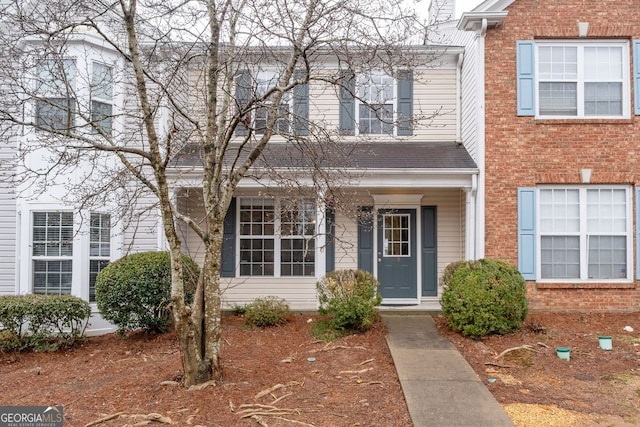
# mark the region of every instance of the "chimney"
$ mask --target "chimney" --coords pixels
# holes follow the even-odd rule
[[[431,0],[431,3],[429,7],[429,25],[450,21],[455,19],[455,0]]]

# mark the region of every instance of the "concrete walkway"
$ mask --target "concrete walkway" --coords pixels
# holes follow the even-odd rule
[[[387,340],[413,423],[415,427],[431,426],[486,426],[497,427],[514,425],[505,412],[452,343],[438,334],[433,318],[428,315],[399,315],[383,314],[383,319],[388,328]]]

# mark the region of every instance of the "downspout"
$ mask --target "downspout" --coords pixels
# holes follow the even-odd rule
[[[456,110],[457,114],[456,121],[456,141],[458,144],[462,144],[461,132],[462,122],[461,124],[462,117],[462,113],[461,109],[462,103],[462,67],[464,59],[464,53],[459,53],[458,58],[456,72],[457,85],[456,86]]]

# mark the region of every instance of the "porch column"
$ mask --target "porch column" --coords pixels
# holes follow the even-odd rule
[[[326,205],[324,201],[324,191],[323,191],[317,195],[316,204],[316,214],[315,257],[316,278],[319,279],[326,274],[326,241],[327,243],[326,234]]]
[[[469,188],[464,188],[466,199],[465,230],[465,260],[473,260],[477,259],[476,246],[476,235],[477,229],[476,225],[477,219],[476,215],[477,203],[477,175],[472,175],[472,186]]]

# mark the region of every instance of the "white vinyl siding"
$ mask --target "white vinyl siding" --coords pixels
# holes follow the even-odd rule
[[[429,141],[453,141],[456,137],[456,92],[457,86],[455,64],[452,63],[443,68],[431,69],[413,69],[413,112],[414,118],[418,118],[413,131],[413,136],[402,136],[402,140]],[[313,79],[309,84],[309,120],[321,128],[332,129],[337,129],[339,121],[339,102],[336,88]],[[285,139],[279,135],[274,135],[271,142],[281,142]],[[346,140],[355,137],[342,137]]]
[[[0,240],[2,243],[0,246],[0,295],[7,294],[14,294],[16,290],[16,282],[17,278],[16,271],[16,228],[17,224],[16,209],[16,202],[14,190],[3,182],[0,185]],[[10,159],[10,149],[0,145],[0,161]],[[4,178],[4,174],[0,171],[0,178]]]

